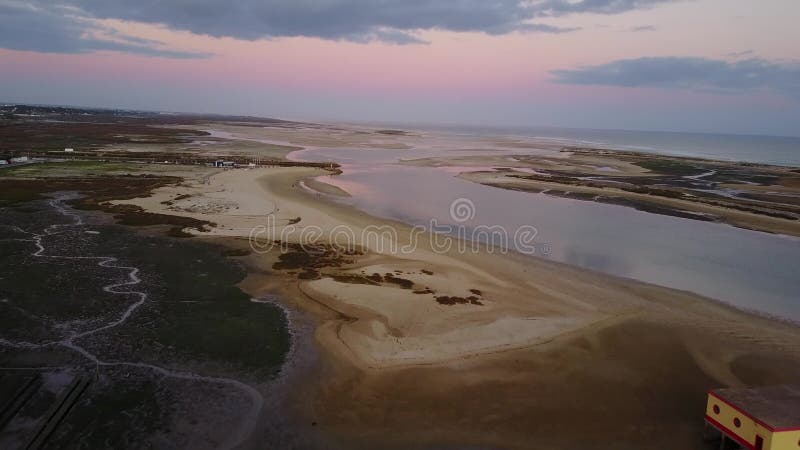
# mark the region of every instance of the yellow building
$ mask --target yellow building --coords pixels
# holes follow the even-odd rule
[[[800,450],[800,386],[772,386],[768,387],[720,389],[709,391],[705,417],[706,423],[717,429],[722,434],[723,448],[727,439],[731,439],[746,449],[755,450]]]

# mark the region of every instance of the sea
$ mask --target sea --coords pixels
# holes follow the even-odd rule
[[[571,128],[551,127],[502,127],[443,125],[416,125],[409,127],[416,130],[439,131],[462,136],[517,136],[553,142],[571,146],[583,146],[595,148],[625,150],[659,154],[744,162],[800,167],[800,137],[786,136],[702,133]],[[395,126],[401,129],[409,129],[399,125]]]

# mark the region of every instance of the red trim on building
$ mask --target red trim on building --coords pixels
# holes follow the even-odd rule
[[[735,410],[741,414],[749,418],[757,423],[761,426],[774,433],[779,432],[800,431],[800,426],[795,427],[791,427],[775,428],[767,424],[755,417],[744,411],[727,400],[718,394],[712,391],[708,391],[708,394],[719,400]]]
[[[733,431],[729,429],[706,414],[705,419],[706,421],[711,424],[726,435],[747,449],[751,450],[755,450],[754,444],[749,443],[739,436]]]

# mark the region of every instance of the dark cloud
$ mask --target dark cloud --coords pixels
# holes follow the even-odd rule
[[[614,14],[678,0],[364,0],[59,0],[56,8],[51,0],[0,0],[0,47],[47,51],[91,51],[94,46],[106,47],[112,44],[82,39],[82,29],[86,24],[75,18],[96,19],[117,19],[163,25],[171,29],[219,37],[253,40],[265,38],[301,36],[358,42],[381,41],[401,44],[422,43],[416,35],[420,30],[444,30],[458,32],[481,32],[494,35],[519,32],[561,33],[576,30],[536,22],[537,18],[561,16],[578,13]],[[117,49],[123,51],[156,51],[153,45],[139,45],[129,42],[130,50],[118,43]],[[64,17],[58,10],[70,10],[74,17]]]
[[[629,31],[634,32],[640,32],[655,31],[657,27],[650,25],[645,25],[641,26],[631,27]]]
[[[124,35],[116,31],[99,25],[87,18],[75,15],[75,10],[59,6],[47,8],[41,8],[34,5],[15,2],[0,2],[0,46],[7,49],[56,53],[85,53],[99,51],[116,51],[171,58],[191,58],[211,56],[203,53],[184,52],[165,49],[160,42]]]
[[[575,69],[551,71],[555,81],[562,84],[615,86],[622,87],[650,87],[684,89],[732,94],[766,90],[800,100],[800,64],[773,62],[757,58],[735,61],[718,60],[690,57],[652,57],[646,58],[619,60],[600,65],[582,67]]]

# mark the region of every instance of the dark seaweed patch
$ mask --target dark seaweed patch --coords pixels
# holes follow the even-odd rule
[[[464,304],[483,305],[483,303],[475,297],[469,296],[471,297],[466,298],[454,296],[438,296],[434,298],[439,304],[446,305],[451,306],[449,305]]]

